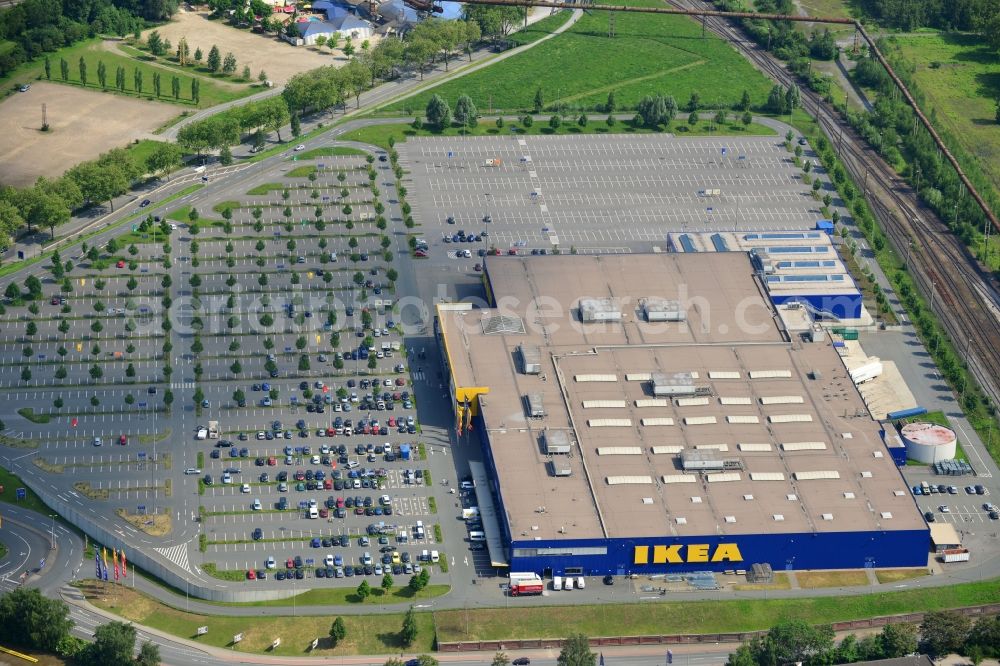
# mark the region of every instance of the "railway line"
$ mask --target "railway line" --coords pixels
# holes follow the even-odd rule
[[[801,94],[803,108],[814,116],[838,150],[841,160],[856,182],[861,182],[867,174],[866,198],[897,251],[908,258],[910,271],[922,292],[930,299],[931,307],[988,396],[996,404],[1000,404],[1000,300],[992,277],[981,268],[977,261],[932,211],[920,205],[915,193],[882,158],[813,92],[806,89]],[[795,77],[767,53],[745,37],[738,28],[722,18],[708,16],[706,27],[733,43],[762,71],[785,86],[795,83]],[[668,0],[671,5],[684,9],[705,9],[708,4],[695,0]]]

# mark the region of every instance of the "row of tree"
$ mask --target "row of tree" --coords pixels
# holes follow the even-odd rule
[[[166,174],[180,163],[182,150],[175,144],[157,143],[142,165],[136,161],[131,153],[123,149],[114,149],[94,160],[78,164],[57,179],[39,178],[34,186],[27,188],[0,187],[0,250],[8,248],[13,237],[26,227],[30,231],[35,228],[47,228],[54,239],[56,227],[68,221],[72,212],[87,205],[103,203],[127,191],[133,183],[146,174]]]
[[[113,622],[98,626],[95,630],[93,642],[88,643],[72,636],[70,632],[74,625],[69,616],[69,608],[62,600],[45,598],[38,589],[18,588],[0,597],[0,643],[41,650],[72,659],[79,666],[157,666],[160,662],[159,647],[149,642],[143,642],[137,659],[134,655],[136,640],[136,629],[132,624]]]
[[[0,10],[0,40],[10,41],[14,47],[0,52],[0,76],[4,76],[23,63],[33,60],[46,52],[51,52],[97,34],[112,34],[121,35],[136,33],[149,21],[162,21],[170,17],[176,9],[178,0],[25,0],[14,6]]]
[[[730,655],[726,666],[780,666],[800,662],[808,666],[822,666],[828,664],[843,664],[901,657],[921,651],[935,658],[955,653],[972,657],[974,664],[986,657],[1000,656],[1000,619],[993,617],[981,617],[974,625],[968,617],[953,611],[927,613],[920,626],[904,623],[887,625],[877,634],[871,634],[859,639],[852,634],[836,643],[833,629],[828,625],[814,626],[802,621],[785,621],[774,626],[764,635],[746,642]]]

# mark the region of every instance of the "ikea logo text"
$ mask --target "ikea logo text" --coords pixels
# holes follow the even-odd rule
[[[742,562],[743,558],[738,545],[730,543],[718,544],[712,551],[710,544],[697,544],[661,546],[652,546],[652,560],[650,554],[651,546],[634,546],[634,564],[670,564],[724,562]]]

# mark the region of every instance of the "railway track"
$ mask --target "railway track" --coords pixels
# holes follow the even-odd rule
[[[1000,404],[1000,300],[994,280],[932,211],[920,205],[915,193],[867,143],[813,92],[803,88],[801,96],[804,109],[814,116],[839,153],[841,160],[857,184],[867,177],[866,198],[897,251],[908,258],[910,271],[922,292],[930,299],[931,307],[982,387],[995,404]],[[795,77],[727,20],[716,17],[707,17],[706,27],[729,41],[768,76],[786,86],[796,82]],[[668,0],[669,4],[686,9],[706,9],[708,4],[697,0]]]

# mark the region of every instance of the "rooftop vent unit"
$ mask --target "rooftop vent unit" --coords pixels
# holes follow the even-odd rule
[[[587,298],[581,300],[579,304],[581,320],[586,323],[622,321],[622,316],[620,306],[616,299],[610,298]]]
[[[533,375],[541,374],[541,355],[540,348],[536,345],[531,345],[521,344],[517,348],[521,363],[521,369],[524,374]]]
[[[679,396],[686,395],[695,395],[694,379],[691,373],[685,372],[677,373],[652,373],[651,377],[652,391],[655,396],[673,395]]]
[[[682,307],[680,301],[655,298],[647,298],[642,301],[642,312],[647,322],[682,322],[686,320],[686,312]]]
[[[685,449],[681,454],[681,462],[683,471],[706,471],[723,470],[725,466],[724,460],[719,457],[717,451],[711,450],[697,450]]]
[[[569,461],[565,459],[559,459],[557,460],[553,459],[548,462],[549,471],[553,477],[567,477],[572,475],[572,469]]]
[[[543,393],[531,393],[524,396],[528,411],[528,415],[532,418],[543,418],[546,414],[543,404]]]
[[[569,454],[571,449],[569,436],[567,432],[562,430],[545,430],[542,435],[543,445],[546,454]]]
[[[525,329],[524,324],[520,317],[512,315],[494,315],[482,318],[481,323],[484,335],[521,334],[525,334]]]

